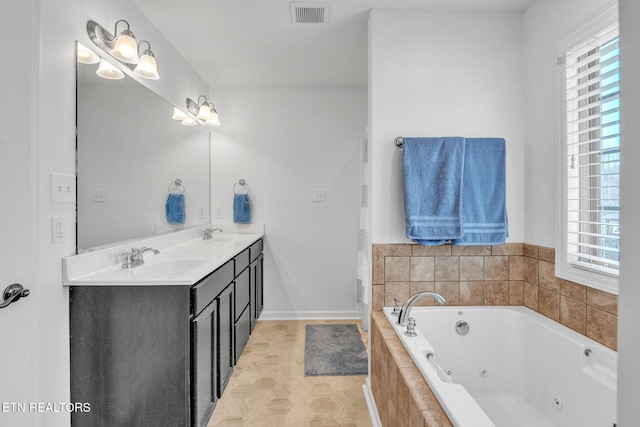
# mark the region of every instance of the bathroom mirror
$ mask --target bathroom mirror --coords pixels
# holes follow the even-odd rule
[[[76,120],[77,132],[77,253],[116,244],[209,223],[209,129],[202,125],[186,126],[171,118],[174,106],[128,75],[118,80],[105,79],[95,74],[99,64],[86,64],[77,62]],[[183,182],[178,191],[184,191],[185,210],[184,224],[169,224],[166,219],[165,205],[169,192],[174,190],[176,178]]]

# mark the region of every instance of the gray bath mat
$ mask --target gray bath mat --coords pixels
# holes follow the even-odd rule
[[[306,326],[305,353],[305,376],[334,376],[363,375],[367,374],[368,368],[367,353],[356,324],[315,324]]]

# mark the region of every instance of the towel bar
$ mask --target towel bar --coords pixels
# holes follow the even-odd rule
[[[181,192],[179,193],[183,193],[185,192],[185,188],[183,185],[182,180],[179,178],[169,184],[168,186],[168,190],[169,192],[174,191]]]
[[[244,194],[249,193],[250,189],[249,185],[248,185],[244,179],[241,179],[233,185],[233,189],[232,189],[234,194]],[[244,188],[245,190],[246,191],[241,193],[236,190],[236,186],[240,186],[241,188],[241,192]],[[246,190],[245,188],[246,186]]]

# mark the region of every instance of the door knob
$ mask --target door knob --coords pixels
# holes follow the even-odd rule
[[[24,289],[22,285],[18,284],[12,284],[7,287],[4,291],[2,295],[4,300],[0,304],[0,309],[6,307],[12,303],[16,301],[22,297],[27,297],[30,293],[29,289]]]

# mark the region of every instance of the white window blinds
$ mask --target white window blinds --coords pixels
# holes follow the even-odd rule
[[[580,269],[585,276],[603,275],[617,277],[619,270],[620,201],[620,181],[620,53],[617,23],[609,25],[567,49],[563,56],[564,100],[565,123],[564,130],[564,182],[563,245],[564,263],[568,269]],[[566,278],[580,282],[575,276]],[[604,290],[612,290],[604,286]]]

